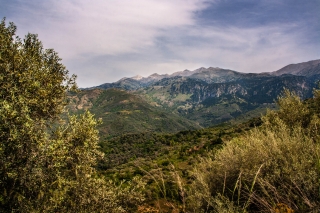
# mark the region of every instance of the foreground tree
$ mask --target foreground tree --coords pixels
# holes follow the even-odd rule
[[[63,111],[66,104],[66,92],[76,88],[75,76],[68,77],[68,72],[55,51],[51,49],[45,50],[35,34],[28,34],[23,41],[19,37],[15,37],[16,27],[12,22],[7,28],[4,19],[0,24],[0,212],[124,212],[129,205],[133,205],[141,201],[142,197],[140,193],[132,188],[121,189],[99,177],[94,167],[98,158],[104,156],[98,150],[98,134],[96,127],[98,123],[89,112],[79,117],[70,116],[62,123],[59,117]],[[126,193],[129,189],[132,196],[130,199]]]

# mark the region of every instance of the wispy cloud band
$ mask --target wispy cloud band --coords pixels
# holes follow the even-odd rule
[[[83,87],[96,85],[117,80],[125,76],[132,76],[138,74],[146,76],[155,73],[170,73],[186,69],[192,70],[202,66],[216,66],[246,72],[257,72],[274,71],[289,63],[300,62],[320,58],[320,42],[314,41],[319,34],[319,28],[316,24],[314,16],[317,10],[313,7],[320,7],[314,0],[302,5],[295,1],[297,6],[293,5],[287,0],[260,2],[252,0],[161,0],[116,0],[48,0],[44,1],[38,0],[12,0],[4,3],[0,13],[18,25],[18,34],[23,35],[29,32],[38,34],[46,48],[54,48],[63,59],[71,73],[77,73],[79,85]]]

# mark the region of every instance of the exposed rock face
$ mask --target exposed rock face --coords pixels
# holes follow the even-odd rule
[[[208,126],[232,119],[244,113],[250,112],[252,110],[261,109],[272,106],[277,98],[282,92],[286,88],[293,91],[303,99],[312,97],[313,88],[315,88],[317,80],[320,80],[320,75],[315,75],[310,77],[290,75],[274,76],[264,76],[256,75],[251,77],[230,82],[218,83],[208,83],[202,80],[183,77],[165,78],[146,88],[139,90],[144,94],[156,102],[158,106],[162,106],[187,118],[200,123],[199,125]],[[260,116],[259,111],[256,116]]]
[[[77,109],[84,109],[84,110],[88,109],[92,107],[92,103],[90,101],[87,95],[83,95],[85,96],[82,96],[78,104],[77,105]]]
[[[69,108],[72,110],[85,110],[90,109],[93,105],[92,100],[99,96],[102,92],[104,90],[98,89],[93,89],[91,90],[86,90],[86,93],[78,95],[77,94],[73,95],[69,95],[69,102],[70,100]]]

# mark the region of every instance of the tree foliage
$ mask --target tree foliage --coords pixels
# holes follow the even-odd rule
[[[103,154],[97,150],[98,146],[98,133],[96,129],[98,123],[89,112],[79,116],[67,116],[66,120],[62,122],[59,118],[66,104],[66,91],[76,88],[75,76],[68,77],[68,72],[55,51],[51,49],[44,49],[37,36],[33,34],[26,35],[23,41],[15,35],[16,27],[12,22],[7,27],[4,18],[0,25],[0,212],[121,212],[141,201],[142,197],[140,191],[132,191],[136,188],[142,186],[139,181],[133,186],[122,189],[99,177],[94,167],[97,161]],[[126,192],[131,190],[133,197],[129,197]]]

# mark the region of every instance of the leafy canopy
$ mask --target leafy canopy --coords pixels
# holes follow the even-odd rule
[[[98,132],[96,128],[98,123],[89,112],[79,116],[67,116],[66,120],[62,122],[59,118],[66,104],[66,91],[76,88],[75,76],[68,77],[68,72],[55,51],[51,49],[44,49],[37,36],[33,34],[26,35],[23,41],[16,34],[16,26],[11,22],[7,27],[4,18],[0,24],[0,212],[124,212],[130,204],[132,206],[143,199],[140,193],[131,192],[132,197],[129,199],[123,190],[131,190],[141,185],[137,184],[132,188],[121,189],[99,177],[95,169],[97,159],[103,157],[102,153],[98,151]]]

